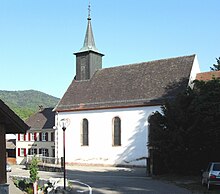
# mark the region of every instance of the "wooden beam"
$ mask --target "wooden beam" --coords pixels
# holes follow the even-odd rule
[[[0,176],[1,174],[0,179],[0,184],[4,184],[7,183],[6,168],[6,143],[5,136],[6,132],[5,129],[5,125],[1,124],[0,125]]]

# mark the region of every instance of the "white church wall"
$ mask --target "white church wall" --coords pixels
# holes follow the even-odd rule
[[[201,72],[200,69],[200,68],[198,60],[197,55],[196,55],[194,60],[190,76],[189,81],[189,86],[192,87],[193,87],[193,86],[192,82],[196,79],[196,75]]]
[[[56,119],[58,121],[64,118],[69,118],[71,122],[66,131],[66,163],[75,163],[99,165],[129,165],[146,166],[146,157],[148,157],[147,142],[148,144],[148,119],[151,114],[157,110],[160,111],[160,106],[152,106],[150,107],[128,108],[99,110],[68,112],[62,112],[57,114]],[[119,117],[121,120],[121,146],[112,146],[112,123],[114,117]],[[85,117],[89,123],[89,146],[81,146],[80,137],[81,123]],[[57,150],[57,157],[59,158],[63,156],[63,132],[58,124],[58,135],[56,144]]]

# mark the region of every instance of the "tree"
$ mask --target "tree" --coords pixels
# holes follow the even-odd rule
[[[34,156],[32,159],[30,166],[30,179],[33,184],[33,188],[34,194],[36,193],[37,186],[37,182],[39,178],[38,175],[38,161],[36,157]]]
[[[162,107],[161,112],[155,112],[149,121],[150,125],[149,142],[149,146],[154,148],[154,163],[158,165],[157,169],[164,172],[186,173],[190,172],[194,173],[198,172],[210,161],[215,161],[220,160],[220,157],[218,153],[218,149],[220,146],[220,97],[220,79],[214,79],[206,82],[202,81],[194,81],[194,89],[189,88],[184,92],[177,96],[174,101],[169,101]]]
[[[218,58],[216,58],[217,64],[213,64],[213,67],[210,67],[211,71],[219,71],[220,69],[220,57]]]

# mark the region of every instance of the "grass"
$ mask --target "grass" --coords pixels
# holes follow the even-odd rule
[[[172,183],[180,187],[181,187],[185,188],[189,190],[193,193],[198,194],[219,194],[220,192],[220,187],[214,186],[211,190],[207,190],[207,187],[201,185],[201,177],[199,176],[187,176],[169,175],[163,175],[159,176],[155,176],[154,179],[160,180],[166,182]]]

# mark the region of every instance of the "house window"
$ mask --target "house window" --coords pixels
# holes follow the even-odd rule
[[[26,157],[26,148],[18,148],[18,156]]]
[[[20,151],[20,156],[24,156],[25,150],[24,152],[24,148],[21,148]]]
[[[42,149],[42,155],[44,156],[48,156],[48,149]]]
[[[119,117],[115,117],[113,120],[113,143],[112,141],[113,145],[114,146],[121,146],[121,119]]]
[[[82,123],[81,132],[81,145],[84,146],[88,146],[89,145],[88,134],[88,120],[87,119],[83,119]]]
[[[31,155],[36,155],[37,153],[37,149],[33,148],[29,148],[31,149],[28,149],[28,154]]]
[[[54,139],[54,132],[51,132],[51,141],[54,141],[55,137]]]
[[[43,132],[42,134],[41,132],[42,137],[42,141],[48,141],[48,133],[47,132]]]
[[[55,149],[53,147],[52,152],[52,157],[55,157]]]
[[[24,134],[20,134],[20,141],[24,141]]]
[[[35,141],[35,137],[34,133],[31,133],[30,136],[30,141]]]
[[[34,141],[37,141],[37,133],[35,131],[34,136]]]
[[[39,154],[42,154],[42,156],[46,157],[50,156],[49,155],[48,149],[44,148],[40,148],[42,149],[39,149]]]

